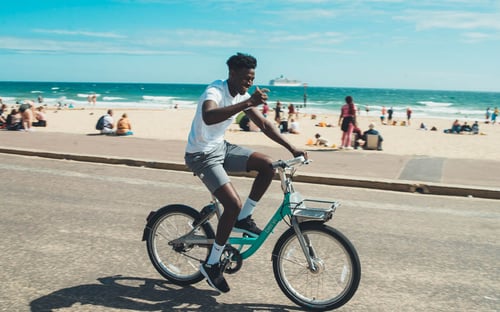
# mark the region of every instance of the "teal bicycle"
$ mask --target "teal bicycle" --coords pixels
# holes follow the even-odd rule
[[[350,300],[357,290],[361,276],[361,268],[358,255],[352,243],[339,231],[325,224],[333,217],[335,211],[340,204],[334,201],[304,199],[294,188],[292,180],[298,166],[308,164],[308,160],[301,156],[287,161],[277,161],[273,163],[273,168],[277,169],[284,195],[284,199],[259,236],[237,236],[234,232],[229,239],[221,258],[225,273],[232,274],[237,272],[242,266],[243,261],[253,255],[263,244],[279,222],[284,221],[290,227],[278,238],[272,253],[273,272],[278,285],[287,297],[295,303],[309,310],[321,311],[339,308]],[[214,230],[210,222],[213,216],[220,217],[223,208],[214,197],[212,202],[200,211],[186,205],[176,204],[166,206],[149,214],[143,235],[152,264],[161,275],[174,284],[185,285],[196,283],[204,279],[199,269],[201,263],[206,260],[215,238]]]

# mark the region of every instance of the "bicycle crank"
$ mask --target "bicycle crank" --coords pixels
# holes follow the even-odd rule
[[[221,259],[221,263],[224,268],[224,272],[229,274],[233,274],[240,270],[242,266],[243,260],[241,255],[239,251],[235,248],[230,245],[226,245],[222,254]]]

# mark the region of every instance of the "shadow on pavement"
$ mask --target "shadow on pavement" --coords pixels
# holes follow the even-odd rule
[[[219,304],[215,298],[220,293],[210,290],[200,290],[189,286],[178,289],[174,288],[171,284],[163,280],[133,277],[111,276],[98,279],[99,283],[83,285],[62,289],[34,300],[30,303],[31,311],[52,311],[63,308],[71,307],[76,304],[97,306],[118,309],[141,311],[193,311],[197,310],[204,311],[282,311],[301,310],[295,306],[289,306],[258,304]],[[92,309],[90,306],[85,309]]]

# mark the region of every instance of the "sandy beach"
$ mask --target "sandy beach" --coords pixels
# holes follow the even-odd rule
[[[383,146],[383,151],[353,150],[339,150],[343,153],[381,153],[401,155],[417,155],[448,158],[481,159],[497,160],[500,153],[500,144],[497,143],[500,136],[500,125],[486,124],[480,120],[480,135],[460,134],[447,134],[442,131],[451,127],[452,120],[425,118],[427,119],[412,118],[410,126],[402,126],[382,125],[378,117],[362,115],[358,119],[358,124],[362,131],[367,130],[370,122],[374,122],[384,139]],[[146,109],[132,108],[120,109],[116,108],[114,112],[115,123],[123,113],[127,113],[132,124],[134,137],[175,140],[186,140],[194,113],[194,109]],[[34,128],[34,131],[40,131],[74,133],[85,135],[99,133],[95,128],[96,120],[107,111],[105,109],[93,108],[58,109],[49,108],[46,112],[48,123],[47,128]],[[300,114],[298,121],[300,126],[300,134],[286,134],[287,139],[297,146],[307,149],[321,149],[320,147],[307,145],[308,141],[314,140],[314,136],[317,132],[329,140],[330,144],[338,146],[340,142],[341,132],[338,122],[338,114],[318,114],[314,120],[309,114]],[[248,145],[258,145],[275,146],[276,144],[261,133],[240,131],[238,124],[233,124],[226,134],[226,139],[233,143]],[[435,126],[439,131],[419,130],[421,121],[429,128]],[[321,120],[334,127],[320,127],[316,126]],[[402,116],[396,116],[395,120],[401,121],[407,119]],[[117,140],[126,140],[128,137],[116,137]],[[336,150],[334,147],[324,150]],[[274,115],[271,111],[269,119]]]

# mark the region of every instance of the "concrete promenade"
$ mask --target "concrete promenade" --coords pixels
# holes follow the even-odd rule
[[[308,154],[313,163],[300,169],[299,174],[294,180],[298,182],[315,183],[408,192],[417,192],[425,194],[460,196],[470,196],[483,198],[500,199],[500,176],[498,172],[500,161],[485,160],[457,159],[415,155],[409,156],[391,155],[375,151],[335,151],[311,148]],[[87,135],[47,132],[24,132],[0,131],[0,153],[16,154],[49,158],[117,164],[175,170],[186,170],[183,158],[185,141],[160,140],[131,137],[122,137],[95,135]],[[271,155],[275,159],[288,159],[292,156],[277,144],[275,147],[263,146],[251,146],[254,150]]]

